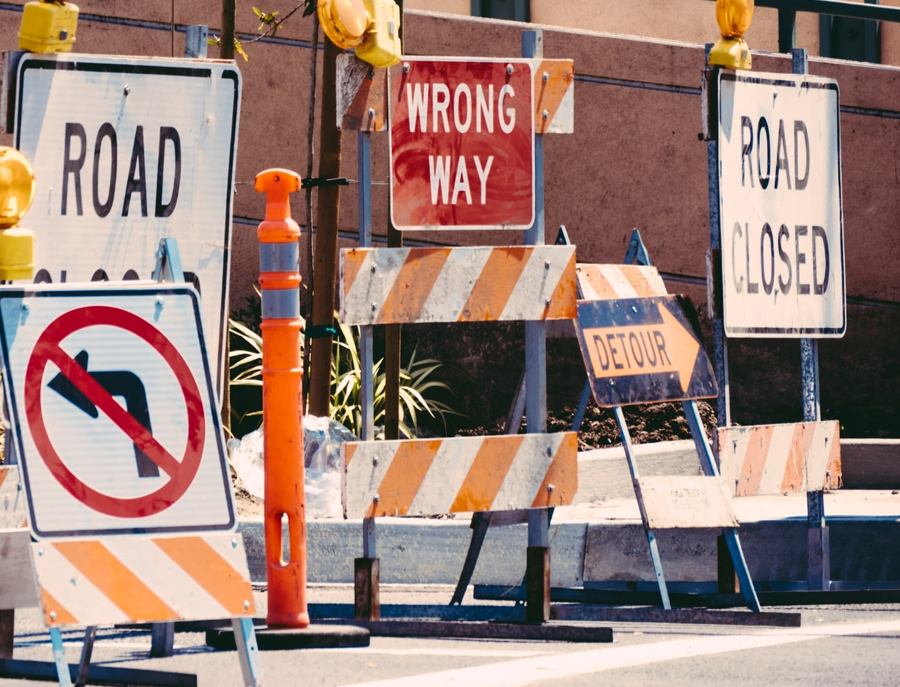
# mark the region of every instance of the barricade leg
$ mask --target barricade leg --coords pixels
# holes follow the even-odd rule
[[[239,656],[243,679],[245,687],[261,687],[261,666],[255,632],[251,618],[233,618],[232,623],[236,646]]]
[[[547,509],[529,509],[528,514],[528,545],[526,559],[526,619],[530,622],[543,622],[549,620],[550,614],[550,560],[549,537],[549,514]]]
[[[164,622],[160,623],[153,623],[151,629],[151,644],[150,657],[165,657],[173,655],[174,651],[174,639],[175,631],[173,622]]]
[[[0,611],[0,659],[13,659],[14,639],[15,609],[5,609]]]
[[[740,592],[740,585],[733,562],[731,558],[726,539],[723,535],[717,535],[717,562],[718,594],[732,594]]]
[[[809,590],[819,590],[828,591],[830,587],[830,556],[829,527],[823,527],[808,528],[808,568],[807,581]]]
[[[377,557],[377,545],[375,523],[375,518],[363,518],[363,557],[354,560],[354,615],[356,619],[369,620],[380,620],[380,563]]]
[[[62,635],[59,629],[54,627],[49,630],[56,669],[60,687],[72,687],[71,674],[70,676],[69,665],[66,659],[65,650],[62,639]]]

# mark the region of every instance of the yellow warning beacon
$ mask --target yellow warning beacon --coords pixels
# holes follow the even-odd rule
[[[708,62],[710,66],[718,66],[730,69],[750,70],[752,66],[752,60],[749,47],[742,37],[753,20],[754,0],[716,0],[716,15],[722,36],[714,45],[710,53]]]
[[[29,230],[17,226],[18,222],[25,214],[31,205],[35,195],[35,185],[33,168],[27,158],[14,148],[0,146],[0,280],[6,281],[32,278],[34,265],[33,260],[33,233]]]
[[[34,0],[25,4],[19,34],[19,49],[36,53],[70,52],[76,37],[77,23],[79,10],[76,5],[60,0]]]

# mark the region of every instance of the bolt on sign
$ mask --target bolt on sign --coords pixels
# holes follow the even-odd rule
[[[846,330],[846,310],[841,185],[839,94],[836,80],[803,75],[722,72],[718,80],[718,143],[719,191],[725,331],[729,337],[841,337]]]
[[[534,155],[533,66],[529,60],[471,60],[459,58],[406,58],[391,71],[390,104],[391,207],[393,224],[400,230],[443,229],[527,229],[534,221]]]
[[[697,318],[692,303],[683,296],[664,296],[660,297],[590,301],[578,301],[576,331],[595,400],[602,407],[714,397],[718,393],[714,373],[698,333]]]
[[[85,55],[25,55],[18,64],[15,110],[15,146],[33,162],[37,190],[27,226],[35,231],[35,283],[62,283],[151,279],[160,238],[176,239],[186,279],[200,291],[204,328],[218,386],[224,378],[227,362],[224,345],[227,328],[229,261],[234,171],[241,87],[240,72],[229,62]]]

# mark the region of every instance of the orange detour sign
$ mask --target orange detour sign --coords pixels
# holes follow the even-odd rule
[[[689,300],[676,296],[652,298],[578,302],[577,334],[596,402],[604,407],[641,403],[714,397],[717,389],[711,364],[691,323],[697,319]]]
[[[268,595],[267,626],[302,628],[308,626],[309,618],[306,601],[306,543],[302,417],[300,403],[302,372],[300,344],[299,275],[299,226],[290,216],[289,194],[300,189],[300,176],[288,170],[270,169],[256,176],[255,188],[267,196],[266,217],[259,227],[262,310],[262,343],[263,409],[265,472],[265,529]],[[283,561],[283,520],[286,515],[289,528],[290,560]]]

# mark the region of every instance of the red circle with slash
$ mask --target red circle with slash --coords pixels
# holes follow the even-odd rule
[[[165,335],[144,319],[128,311],[108,306],[86,306],[65,313],[48,325],[37,341],[28,362],[25,379],[25,399],[26,415],[37,450],[53,476],[75,499],[94,510],[107,515],[124,518],[143,518],[164,511],[177,502],[190,486],[199,469],[205,442],[205,419],[202,398],[196,382],[185,360]],[[102,493],[86,485],[65,465],[50,440],[42,410],[42,394],[44,373],[48,363],[55,365],[70,382],[108,418],[170,478],[165,484],[150,494],[132,498],[121,498]],[[187,440],[181,461],[177,460],[84,369],[60,345],[65,338],[82,329],[104,325],[124,330],[142,339],[158,353],[173,372],[182,392],[187,412]]]

